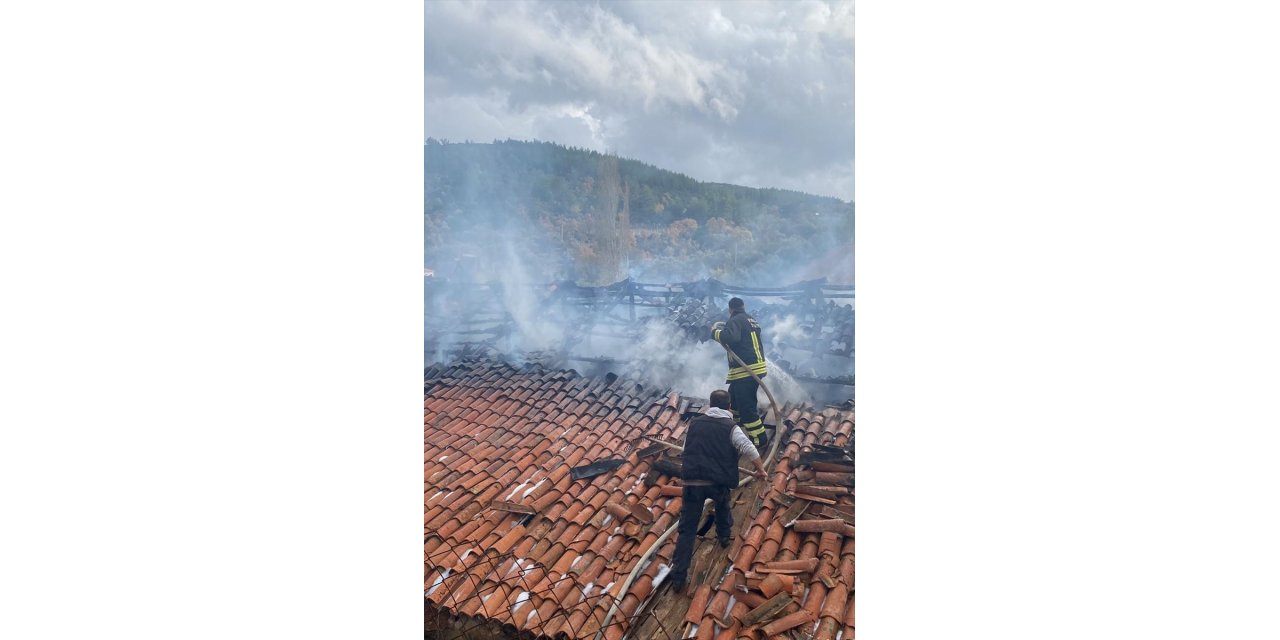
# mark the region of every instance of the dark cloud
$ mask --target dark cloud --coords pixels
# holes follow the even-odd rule
[[[525,0],[508,2],[426,2],[426,135],[450,140],[541,139],[617,153],[681,172],[701,180],[794,189],[853,200],[853,1],[602,2],[588,3]]]

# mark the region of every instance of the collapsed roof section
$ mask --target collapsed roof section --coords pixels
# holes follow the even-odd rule
[[[706,325],[722,318],[729,296],[747,298],[749,311],[765,324],[770,360],[804,384],[853,387],[854,323],[854,286],[828,284],[824,278],[778,287],[743,287],[726,284],[713,279],[683,283],[641,283],[629,279],[603,287],[583,287],[570,282],[548,283],[475,283],[433,278],[425,279],[426,311],[426,349],[431,359],[446,360],[466,346],[484,346],[502,354],[530,350],[530,343],[559,357],[553,366],[568,366],[573,362],[626,363],[616,341],[635,342],[651,322],[663,322],[693,340],[706,339]],[[785,325],[785,335],[768,336]]]
[[[570,370],[522,367],[475,357],[428,368],[424,388],[424,584],[428,628],[455,637],[483,637],[466,630],[487,630],[488,636],[577,638],[680,637],[682,621],[667,615],[673,601],[683,607],[682,597],[658,590],[674,552],[681,497],[663,442],[681,442],[687,418],[702,402],[644,389],[616,378],[585,378]],[[767,576],[777,573],[794,598],[770,617],[758,615],[757,629],[787,615],[816,608],[811,621],[803,615],[788,621],[830,638],[852,625],[852,471],[853,411],[786,406],[779,460],[765,485],[743,490],[748,505],[732,548],[719,556],[735,566],[705,588],[707,598],[698,607],[699,638],[746,630],[742,607],[757,595]]]

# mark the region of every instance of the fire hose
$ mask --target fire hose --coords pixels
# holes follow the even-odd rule
[[[600,640],[624,597],[641,571],[656,552],[679,526],[679,520],[667,529],[645,552],[637,562],[620,589],[593,640]],[[776,425],[782,425],[781,411],[768,388],[758,376],[726,345],[719,343],[736,363],[747,370],[749,374],[764,390],[773,410]],[[762,458],[762,466],[766,467],[776,452],[781,439],[775,428],[774,437],[767,454]],[[739,482],[738,488],[741,488],[753,480],[753,476],[748,476]],[[749,520],[744,523],[744,532],[753,524]],[[706,500],[703,505],[704,510],[707,503],[712,501]],[[758,498],[760,489],[756,489]]]

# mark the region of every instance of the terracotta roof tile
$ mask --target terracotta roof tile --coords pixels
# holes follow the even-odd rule
[[[702,584],[696,588],[690,600],[684,621],[691,624],[696,624],[702,619],[707,605],[710,599],[711,589],[711,584]]]
[[[426,537],[424,544],[424,557],[428,557],[445,542],[444,539],[437,535],[433,534]]]
[[[814,616],[808,611],[802,610],[795,613],[774,620],[768,624],[762,627],[761,631],[767,636],[772,636],[780,634],[785,631],[804,625],[810,625],[814,620]]]
[[[515,367],[497,362],[466,360],[430,368],[424,386],[424,578],[428,601],[457,614],[486,619],[537,635],[560,631],[570,636],[598,629],[615,597],[620,608],[603,637],[618,640],[645,599],[654,595],[654,577],[673,552],[674,538],[668,539],[626,594],[620,588],[639,558],[678,517],[680,492],[642,483],[652,461],[634,455],[646,435],[678,439],[684,432],[680,414],[695,404],[673,393],[645,392],[632,385],[581,377],[574,372]],[[780,457],[756,516],[738,525],[740,541],[730,578],[710,589],[707,614],[697,636],[732,638],[740,629],[733,615],[741,616],[758,592],[743,593],[729,605],[733,583],[752,565],[797,560],[814,572],[776,576],[803,578],[792,587],[806,607],[793,606],[783,614],[803,614],[794,627],[823,640],[852,631],[853,526],[803,523],[800,528],[825,527],[824,531],[785,530],[772,514],[783,508],[782,493],[797,486],[793,469],[800,453],[819,443],[843,447],[853,436],[853,413],[830,410],[819,413],[792,406],[787,414],[797,428],[784,434]],[[611,457],[627,460],[616,470],[574,482],[570,468]],[[813,490],[836,502],[851,519],[853,496],[821,490]],[[532,515],[491,508],[497,500],[532,509]],[[803,521],[835,520],[810,514]],[[808,621],[810,604],[820,620]]]
[[[818,580],[814,580],[808,586],[803,602],[803,607],[815,621],[820,617],[820,613],[827,594],[827,588],[824,583]]]
[[[582,528],[580,524],[570,521],[562,534],[560,539],[569,550],[576,551],[575,557],[579,557],[584,550],[584,543],[578,540],[578,535]]]
[[[728,606],[731,595],[729,591],[724,589],[720,589],[713,594],[704,612],[704,619],[708,616],[718,619],[724,618],[728,611]]]
[[[819,549],[819,540],[809,535],[803,542],[801,547],[796,556],[803,561],[814,561],[816,569],[817,556]]]
[[[502,536],[499,540],[494,543],[490,549],[500,555],[504,554],[512,548],[516,544],[517,540],[521,539],[527,531],[526,527],[521,525],[517,525]]]
[[[473,519],[463,522],[456,530],[445,532],[448,530],[443,528],[437,531],[451,540],[456,541],[470,540],[473,536],[485,522],[477,519]],[[476,540],[480,537],[476,535]]]
[[[576,523],[571,523],[571,527],[580,527],[576,531],[572,528],[567,530],[566,537],[571,531],[573,534],[573,538],[571,542],[567,544],[567,547],[578,554],[580,560],[591,550],[590,543],[595,536],[598,530],[594,527],[589,525],[579,525]]]
[[[760,590],[766,598],[771,598],[778,593],[791,590],[791,577],[780,574],[771,574],[762,579],[759,585]]]
[[[678,519],[678,512],[668,511],[663,511],[654,521],[649,527],[654,530],[664,531],[671,526],[677,523]]]
[[[776,557],[777,560],[791,560],[797,558],[800,546],[800,535],[793,527],[785,533],[779,552]]]
[[[568,571],[570,567],[579,557],[576,553],[567,553],[569,546],[563,543],[558,543],[558,558],[552,566],[551,571],[556,574],[563,575]]]
[[[548,479],[545,485],[546,487],[541,494],[531,502],[524,503],[535,512],[539,512],[548,508],[551,504],[556,502],[562,495],[555,490],[555,480]]]
[[[603,509],[608,513],[615,518],[617,523],[620,523],[626,520],[631,514],[630,510],[623,506],[615,502],[607,502],[603,505]]]
[[[805,559],[801,559],[786,561],[779,561],[763,563],[758,563],[754,569],[757,573],[773,573],[790,574],[811,573],[816,570],[818,563],[818,559],[813,557]]]
[[[781,434],[780,456],[769,485],[761,496],[756,515],[738,526],[742,539],[733,552],[733,570],[712,592],[720,597],[735,596],[730,612],[706,612],[696,637],[732,638],[743,634],[736,617],[763,603],[766,595],[788,590],[797,600],[769,620],[761,621],[763,634],[776,634],[795,629],[800,635],[821,640],[833,640],[842,633],[853,638],[852,612],[854,568],[853,507],[853,492],[827,491],[850,520],[808,513],[799,527],[784,527],[780,518],[773,517],[792,502],[781,498],[797,486],[797,476],[816,473],[799,463],[801,453],[813,450],[813,445],[834,443],[842,448],[849,443],[853,432],[853,413],[830,409],[820,414],[799,407],[785,414],[797,428]],[[749,592],[733,591],[745,568],[752,568]],[[824,477],[825,481],[841,480],[853,481],[849,478]],[[778,569],[792,571],[786,574],[770,572]]]
[[[579,499],[587,504],[593,510],[598,510],[609,500],[609,492],[594,484],[587,484],[579,495]],[[598,479],[605,476],[597,476]]]
[[[757,554],[757,548],[751,544],[743,543],[738,553],[734,559],[734,566],[747,567],[751,566]]]

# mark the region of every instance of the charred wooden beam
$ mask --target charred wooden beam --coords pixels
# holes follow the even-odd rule
[[[577,480],[596,476],[618,468],[626,462],[621,459],[604,459],[589,464],[571,468],[570,473],[572,480]]]
[[[527,506],[521,504],[503,501],[492,501],[489,506],[490,509],[515,513],[526,514],[534,514],[535,510]]]
[[[751,610],[743,616],[740,622],[743,627],[749,627],[763,621],[771,619],[784,609],[794,600],[789,593],[783,592],[777,594],[765,601],[765,603]]]
[[[841,519],[851,525],[856,524],[854,513],[851,511],[833,506],[826,506],[817,510],[815,514],[828,519]]]
[[[833,472],[854,473],[854,465],[852,461],[848,462],[814,462],[810,463],[810,467],[815,471],[824,472]]]
[[[682,477],[682,470],[681,465],[666,458],[661,458],[654,461],[652,466],[655,471],[675,477]]]

